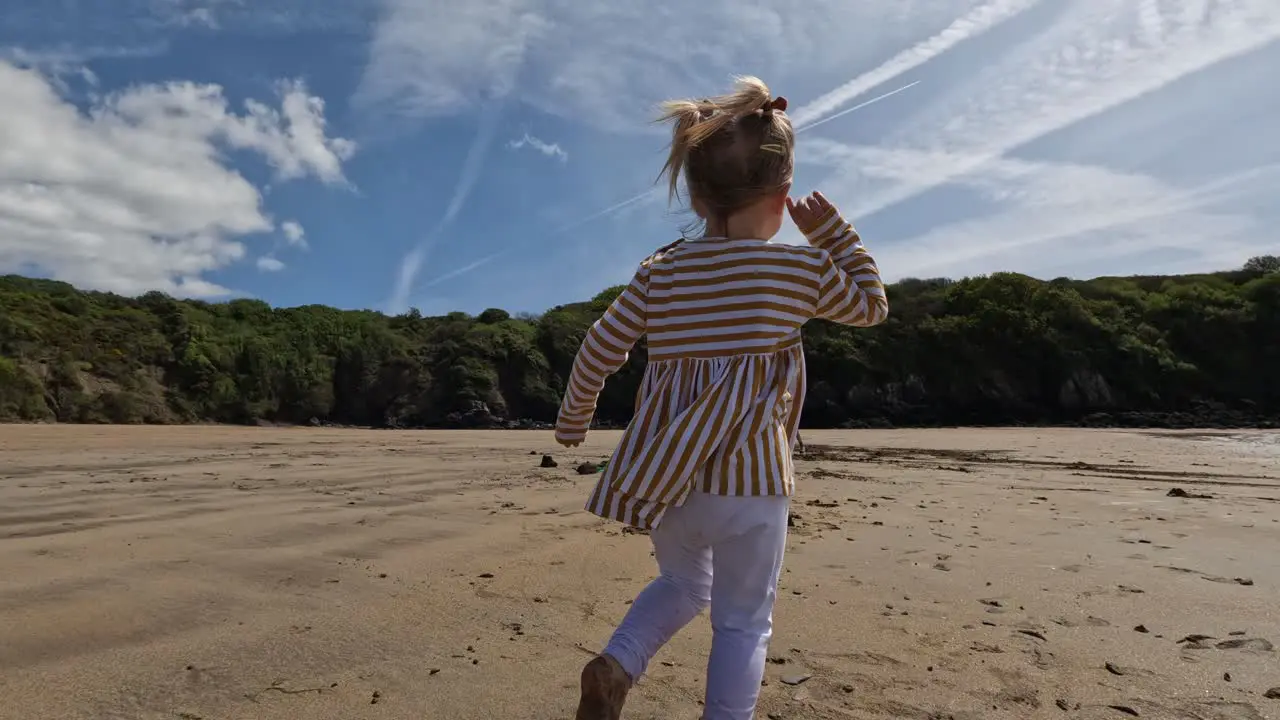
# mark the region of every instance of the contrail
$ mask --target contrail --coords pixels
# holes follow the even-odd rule
[[[558,234],[563,233],[587,223],[598,218],[612,213],[634,204],[659,192],[657,188],[649,190],[617,203],[595,213],[571,222],[556,229],[554,233]]]
[[[842,105],[891,80],[926,63],[959,44],[983,33],[1036,4],[1041,0],[993,0],[954,20],[946,29],[897,54],[877,67],[856,77],[790,113],[797,126],[813,125],[839,115],[829,115]]]
[[[891,91],[890,91],[841,111],[810,123],[806,125],[799,126],[796,130],[797,133],[803,132],[863,108],[904,91],[920,83],[921,82],[917,80]]]
[[[428,288],[468,273],[504,255],[508,251],[500,251],[491,254],[480,259],[439,276],[430,280],[422,285],[423,289]]]
[[[572,221],[556,229],[554,234],[562,234],[578,227],[632,205],[661,192],[661,188],[652,188],[581,218]],[[886,99],[913,87],[921,82],[917,80],[879,95],[829,116],[812,122],[805,126],[797,128],[796,133],[803,132],[830,120],[838,118]],[[424,286],[429,287],[466,274],[510,252],[516,248],[508,248],[434,278]],[[406,256],[406,268],[412,259],[420,264],[422,258]],[[416,265],[413,272],[416,273]]]
[[[397,275],[391,298],[387,302],[389,311],[399,313],[405,310],[418,272],[439,237],[462,209],[478,179],[497,128],[500,115],[500,103],[495,103],[481,116],[479,128],[464,160],[457,185],[444,214],[432,230],[403,259]]]

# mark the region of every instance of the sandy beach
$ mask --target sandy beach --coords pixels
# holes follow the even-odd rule
[[[596,432],[584,447],[562,451],[547,432],[412,432],[204,427],[0,426],[0,718],[18,720],[445,719],[564,720],[573,714],[578,668],[603,641],[654,570],[647,538],[581,510],[593,478],[576,473],[579,463],[606,458],[617,434]],[[1056,718],[1280,719],[1280,440],[1276,433],[1172,433],[1046,429],[808,431],[760,718],[794,720]],[[663,651],[633,694],[626,717],[636,720],[697,720],[710,627],[704,615]],[[559,466],[539,467],[546,452]]]

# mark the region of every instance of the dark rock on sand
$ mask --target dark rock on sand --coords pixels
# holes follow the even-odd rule
[[[1190,634],[1185,636],[1177,641],[1178,644],[1188,643],[1191,644],[1199,644],[1204,642],[1204,641],[1217,639],[1212,636],[1201,634]]]
[[[1261,652],[1270,652],[1274,650],[1274,645],[1268,640],[1261,638],[1236,638],[1217,643],[1216,648],[1222,650],[1231,650],[1236,649],[1249,650]]]

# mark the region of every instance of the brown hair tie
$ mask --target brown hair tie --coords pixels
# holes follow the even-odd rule
[[[785,112],[788,105],[786,98],[782,96],[775,98],[765,105],[765,109],[769,111],[778,111]]]

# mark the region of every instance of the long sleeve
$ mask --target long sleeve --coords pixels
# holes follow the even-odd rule
[[[879,271],[872,256],[867,252],[854,228],[832,208],[812,227],[800,228],[812,245],[826,251],[819,284],[816,317],[851,326],[870,327],[883,322],[888,314],[888,301]]]
[[[595,411],[597,400],[607,377],[617,371],[626,361],[633,346],[645,332],[647,307],[648,265],[642,265],[630,283],[612,303],[600,319],[590,327],[575,359],[561,405],[556,425],[555,439],[562,445],[576,445],[585,438]]]

